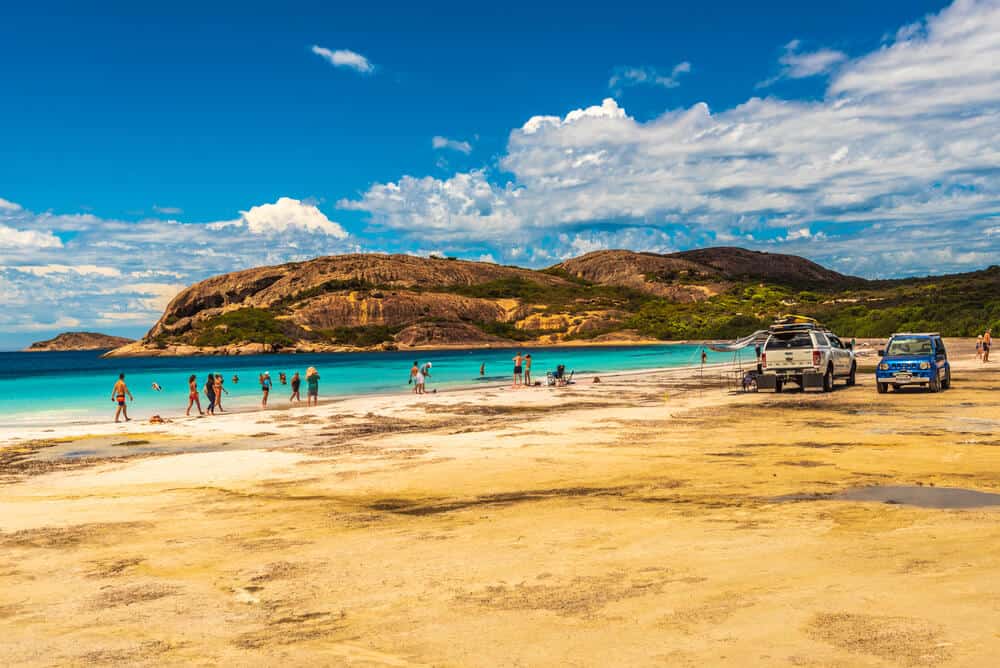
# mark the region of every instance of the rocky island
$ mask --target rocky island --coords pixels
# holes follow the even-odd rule
[[[51,339],[32,343],[24,352],[78,351],[97,350],[109,350],[121,347],[133,343],[132,339],[122,337],[90,332],[64,332]]]

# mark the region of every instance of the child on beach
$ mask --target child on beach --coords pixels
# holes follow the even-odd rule
[[[309,367],[306,372],[307,390],[307,405],[318,405],[318,384],[320,377],[317,371],[314,367]]]
[[[200,404],[199,394],[197,386],[196,375],[192,374],[189,378],[189,403],[186,412],[186,416],[190,416],[190,410],[193,404],[197,404],[198,411],[199,415],[205,415]]]
[[[983,336],[979,335],[977,338],[976,349],[976,355],[977,359],[981,361],[983,357]]]
[[[115,416],[115,422],[118,423],[120,416],[124,416],[125,421],[131,421],[127,415],[126,396],[134,402],[134,398],[125,381],[125,374],[121,373],[113,388],[112,396],[112,400],[117,402],[118,405]]]

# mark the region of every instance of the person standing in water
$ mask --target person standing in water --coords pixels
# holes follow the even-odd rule
[[[480,377],[486,376],[485,375],[485,363],[482,363],[480,367],[479,373]]]
[[[301,401],[300,394],[301,379],[299,373],[295,372],[291,379],[291,395],[289,401],[292,402]]]
[[[190,416],[190,410],[193,405],[197,405],[199,415],[204,415],[202,408],[201,409],[199,394],[197,386],[196,375],[192,374],[189,378],[189,403],[186,412],[186,416]]]
[[[224,381],[222,375],[217,373],[215,376],[214,388],[216,401],[216,407],[220,412],[224,412],[222,405],[222,397],[223,393],[228,394],[228,392],[223,386]]]
[[[524,356],[524,385],[531,386],[532,382],[531,377],[531,372],[532,358],[530,352]]]
[[[115,416],[115,422],[118,423],[121,416],[127,421],[131,421],[127,414],[126,395],[134,403],[134,398],[125,381],[125,373],[120,373],[119,377],[114,386],[112,394],[112,400],[117,402],[117,408]]]
[[[514,362],[513,375],[513,387],[517,387],[522,379],[522,368],[523,356],[519,351],[512,360]]]
[[[311,405],[313,406],[318,405],[318,385],[320,377],[317,371],[314,367],[309,367],[306,372],[307,390],[307,406]]]
[[[272,386],[272,382],[270,377],[269,372],[265,372],[261,378],[262,402],[261,407],[266,409],[269,392]]]
[[[426,379],[430,377],[432,364],[431,362],[426,362],[419,370],[418,376],[419,394],[426,394]]]
[[[409,383],[413,385],[413,393],[418,394],[420,393],[420,384],[422,381],[422,377],[420,373],[419,361],[414,361],[413,365],[410,370]]]
[[[204,387],[204,392],[208,400],[208,404],[205,412],[210,415],[214,415],[214,412],[216,400],[215,386],[214,379],[214,374],[209,373]]]

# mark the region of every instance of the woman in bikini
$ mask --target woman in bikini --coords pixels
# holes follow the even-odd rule
[[[186,416],[190,416],[190,410],[193,405],[197,405],[199,415],[205,415],[201,408],[199,394],[197,386],[196,375],[192,374],[189,378],[189,403],[186,412]]]
[[[224,412],[221,401],[223,393],[229,394],[228,392],[223,386],[223,377],[219,374],[215,374],[215,379],[213,387],[215,395],[215,406],[220,412]]]

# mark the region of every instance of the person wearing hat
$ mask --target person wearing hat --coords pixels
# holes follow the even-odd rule
[[[262,402],[262,408],[266,408],[268,397],[272,384],[269,372],[264,372],[261,378]]]
[[[418,394],[425,394],[426,382],[426,378],[430,377],[432,364],[431,362],[428,362],[421,367],[417,377],[418,381]]]
[[[318,384],[320,377],[315,367],[309,367],[306,372],[307,390],[307,405],[318,405]]]

